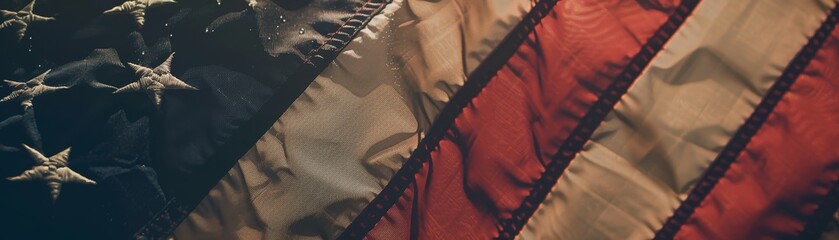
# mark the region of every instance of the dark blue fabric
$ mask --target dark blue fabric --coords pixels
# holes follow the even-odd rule
[[[312,79],[294,79],[306,58],[365,2],[360,0],[262,0],[258,8],[249,8],[245,0],[226,0],[219,4],[214,0],[179,0],[177,4],[147,8],[145,25],[139,29],[129,15],[102,15],[104,11],[123,2],[119,0],[37,0],[34,9],[35,14],[53,17],[57,20],[29,25],[24,39],[19,41],[10,29],[0,31],[0,79],[26,81],[51,68],[45,84],[71,88],[36,97],[32,108],[24,110],[16,100],[0,103],[0,178],[0,218],[0,239],[121,239],[133,237],[138,230],[167,232],[164,225],[173,223],[167,211],[178,210],[180,218],[217,180],[219,176],[206,173],[206,169],[229,167],[238,158],[219,153],[228,145],[252,146],[251,138],[237,138],[256,116],[272,121],[284,110],[258,113],[273,106],[273,99],[294,99]],[[31,145],[48,156],[72,146],[68,167],[95,181],[98,185],[64,184],[58,199],[54,205],[43,182],[12,182],[5,180],[34,166],[31,156],[22,151],[21,144]],[[145,93],[113,94],[114,89],[102,88],[103,84],[121,87],[138,79],[127,62],[155,68],[173,52],[175,56],[172,66],[173,75],[200,90],[168,90],[163,93],[163,106],[157,110]],[[0,9],[16,11],[28,4],[28,0],[0,0]],[[324,19],[316,15],[325,11],[347,13],[347,17],[339,19]],[[188,199],[187,205],[172,207],[176,199]],[[0,98],[13,90],[2,83]],[[207,27],[215,21],[212,32]],[[318,33],[311,37],[301,33]]]

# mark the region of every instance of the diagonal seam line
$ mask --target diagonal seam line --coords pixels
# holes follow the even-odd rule
[[[541,176],[536,182],[534,187],[522,203],[519,208],[514,211],[511,218],[500,221],[501,228],[498,239],[511,239],[516,236],[545,199],[562,174],[576,155],[581,151],[584,145],[590,138],[593,132],[621,98],[655,56],[682,25],[698,4],[700,0],[685,0],[646,43],[633,58],[614,82],[605,90],[568,137],[562,144],[558,152],[552,159]]]
[[[533,7],[479,66],[475,69],[461,89],[451,99],[444,107],[430,128],[425,138],[421,140],[418,148],[395,174],[383,189],[359,214],[340,236],[339,239],[361,239],[370,231],[396,202],[414,179],[414,176],[430,158],[430,154],[437,148],[440,141],[463,110],[504,65],[510,57],[517,52],[518,47],[527,39],[529,35],[541,21],[553,8],[559,0],[538,0]]]
[[[277,119],[308,87],[313,80],[322,72],[366,25],[374,17],[378,15],[391,0],[367,0],[359,8],[353,16],[347,19],[345,24],[329,38],[324,42],[336,42],[323,45],[309,53],[307,60],[288,79],[300,81],[289,81],[281,86],[287,94],[278,93],[268,99],[262,107],[223,145],[217,149],[217,154],[212,155],[208,160],[208,164],[194,171],[201,174],[199,179],[216,179],[211,186],[197,186],[191,193],[201,197],[179,198],[172,197],[165,208],[157,213],[146,224],[136,231],[133,237],[139,239],[163,239],[169,236],[174,230],[204,198],[207,194],[218,182],[238,161],[253,145]]]
[[[817,209],[815,214],[806,222],[804,230],[799,237],[799,239],[814,239],[823,234],[832,216],[839,208],[839,180],[835,180],[829,192]],[[839,6],[835,6],[834,10],[828,18],[827,21],[832,22],[832,26],[828,27],[833,30],[839,22]],[[826,32],[820,32],[820,34],[830,35],[830,31]]]
[[[839,6],[836,6],[830,13],[825,21],[808,42],[796,55],[785,69],[782,74],[771,87],[751,115],[739,129],[711,164],[685,200],[681,204],[656,234],[654,239],[658,240],[673,239],[680,229],[692,215],[696,209],[707,196],[737,158],[773,111],[778,103],[796,80],[809,64],[835,27],[839,13]],[[819,207],[820,211],[836,210],[837,201],[828,202]],[[834,199],[839,198],[839,184],[834,184],[830,197]],[[814,232],[815,226],[801,234],[820,234],[821,232]],[[834,212],[827,212],[828,217]]]

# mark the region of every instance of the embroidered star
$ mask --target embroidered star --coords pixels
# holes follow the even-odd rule
[[[54,18],[37,15],[33,13],[33,9],[35,2],[34,0],[31,2],[22,9],[16,12],[4,10],[0,10],[0,15],[5,19],[0,25],[0,29],[3,29],[12,27],[17,28],[17,34],[18,40],[21,40],[24,36],[28,26],[33,23],[38,22],[43,22],[47,21],[54,20]]]
[[[35,162],[39,164],[17,176],[6,178],[11,181],[25,181],[40,180],[45,181],[49,189],[53,203],[57,200],[63,183],[71,183],[96,184],[96,182],[87,178],[67,167],[70,151],[70,147],[48,158],[38,151],[25,144],[22,145],[32,157]]]
[[[171,65],[174,54],[173,52],[163,63],[153,69],[132,63],[128,63],[129,66],[133,68],[140,79],[121,88],[117,89],[114,93],[132,92],[145,91],[153,101],[155,105],[155,107],[160,108],[162,101],[163,90],[175,89],[198,90],[177,78],[171,74]]]
[[[26,109],[30,108],[33,105],[32,100],[37,96],[63,89],[67,89],[69,87],[61,86],[49,86],[44,84],[44,79],[51,70],[48,70],[38,76],[26,82],[18,82],[7,80],[3,80],[7,85],[15,90],[4,98],[0,99],[0,102],[5,102],[14,99],[19,99],[21,105]]]
[[[174,0],[129,0],[123,3],[122,4],[105,11],[104,14],[128,13],[132,15],[138,27],[143,27],[145,20],[145,9],[161,5],[176,3]]]

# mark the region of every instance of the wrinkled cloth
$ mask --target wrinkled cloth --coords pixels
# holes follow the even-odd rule
[[[521,212],[522,203],[537,185],[546,165],[560,149],[563,143],[608,86],[624,73],[645,43],[667,19],[673,8],[665,9],[647,8],[648,2],[632,0],[609,1],[564,0],[551,5],[549,1],[541,1],[530,13],[544,12],[544,15],[528,15],[527,23],[538,21],[530,31],[527,24],[516,27],[514,36],[521,36],[521,41],[505,41],[499,48],[512,52],[508,57],[496,57],[485,61],[503,62],[499,69],[481,68],[486,76],[492,76],[483,89],[472,85],[460,90],[478,92],[462,109],[430,154],[430,158],[421,163],[421,169],[394,178],[409,177],[410,181],[403,192],[394,191],[389,199],[398,199],[377,222],[356,220],[355,224],[374,225],[365,237],[371,239],[490,239],[499,237],[505,224]],[[379,214],[379,207],[369,207],[370,213]],[[386,199],[389,195],[378,195],[378,199]],[[470,81],[487,81],[479,77]]]
[[[839,100],[835,97],[839,92],[839,51],[839,30],[835,29],[831,35],[823,35],[826,39],[821,47],[778,102],[775,108],[742,151],[677,233],[673,239],[815,239],[817,235],[823,234],[821,239],[839,239],[839,213],[834,213],[829,219],[817,217],[817,212],[830,211],[827,205],[837,203],[826,196],[839,185],[839,152],[835,139],[839,139]],[[826,232],[813,226],[820,224],[828,225]]]
[[[33,13],[56,19],[28,25],[22,39],[17,39],[15,27],[0,29],[0,80],[26,81],[51,69],[44,79],[46,85],[68,88],[35,97],[30,108],[24,110],[17,100],[0,102],[0,188],[0,198],[0,215],[14,220],[0,229],[4,237],[14,239],[125,239],[153,220],[161,219],[154,232],[173,224],[163,209],[175,199],[189,199],[189,190],[212,187],[219,179],[201,179],[203,167],[227,145],[238,142],[230,137],[239,133],[272,96],[279,94],[292,95],[283,86],[303,62],[301,54],[320,46],[347,18],[358,10],[361,0],[270,1],[255,0],[254,8],[249,7],[247,1],[200,1],[180,0],[175,3],[150,6],[144,12],[144,24],[139,27],[131,13],[102,14],[123,1],[84,1],[36,0]],[[71,169],[96,181],[96,185],[63,184],[60,196],[53,206],[42,182],[11,182],[4,179],[31,168],[34,162],[22,149],[21,144],[26,144],[48,155],[72,147],[68,162]],[[170,73],[199,90],[168,90],[163,93],[162,104],[158,110],[145,92],[113,94],[115,89],[136,81],[138,77],[128,63],[151,67],[157,66],[174,53]],[[0,1],[0,9],[17,11],[33,1],[27,0]],[[0,99],[13,91],[6,83],[0,83]]]
[[[520,237],[524,239],[650,239],[672,213],[719,152],[745,120],[791,60],[820,25],[834,2],[826,0],[799,1],[728,0],[724,1],[703,1],[635,83],[598,128],[558,181],[551,193],[527,224]]]
[[[393,1],[371,21],[338,57],[304,92],[230,172],[175,232],[177,238],[194,239],[218,236],[220,231],[237,232],[236,238],[251,238],[253,230],[263,239],[331,239],[336,237],[383,187],[410,154],[440,110],[465,81],[467,76],[495,47],[530,7],[529,0],[483,0],[413,1]]]

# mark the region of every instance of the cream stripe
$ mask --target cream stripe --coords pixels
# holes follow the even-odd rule
[[[835,3],[831,0],[708,0],[700,3],[694,13],[636,82],[595,132],[581,153],[577,156],[521,234],[523,239],[650,239],[680,202],[735,131],[745,120],[767,90],[824,19]]]
[[[214,238],[233,231],[238,238],[288,239],[335,238],[379,192],[418,144],[419,132],[425,131],[450,96],[462,86],[467,76],[515,25],[530,8],[530,0],[446,0],[442,1],[398,0],[387,6],[383,14],[375,17],[368,26],[306,90],[242,159],[176,231],[176,237],[188,239]]]

